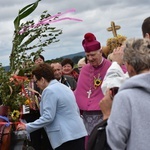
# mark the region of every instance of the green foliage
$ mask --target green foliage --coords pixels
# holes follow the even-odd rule
[[[25,96],[24,96],[20,94],[22,87],[25,83],[21,82],[18,80],[12,77],[12,74],[10,72],[6,72],[4,68],[3,68],[1,64],[0,65],[0,74],[1,72],[0,79],[0,96],[2,100],[3,104],[3,105],[8,106],[10,106],[11,111],[12,110],[16,109],[20,109],[20,105],[24,104],[25,98],[26,100]]]
[[[40,25],[34,28],[31,27],[35,25],[35,24],[34,20],[28,21],[24,22],[26,23],[21,23],[22,18],[23,19],[32,13],[36,8],[37,7],[40,0],[38,0],[34,3],[30,4],[26,6],[20,10],[18,16],[15,18],[14,23],[15,30],[14,31],[14,38],[12,42],[13,43],[12,50],[10,56],[10,68],[12,72],[14,72],[19,69],[24,69],[23,67],[25,62],[32,62],[32,59],[30,59],[36,55],[38,55],[45,50],[42,48],[48,46],[49,44],[54,43],[60,41],[56,38],[61,34],[62,34],[62,30],[58,29],[57,29],[54,27],[50,27],[50,24]],[[45,19],[51,15],[46,12],[48,11],[44,11],[41,15],[39,20],[41,21],[41,20]],[[24,30],[23,34],[19,32],[22,30]]]
[[[34,3],[30,4],[26,6],[22,9],[20,10],[18,16],[15,18],[14,23],[15,30],[17,30],[20,24],[20,20],[26,17],[32,13],[37,7],[40,0],[38,0]]]
[[[2,66],[2,64],[0,64],[0,97],[2,100],[3,105],[8,106],[9,106],[12,113],[15,109],[16,110],[20,111],[21,106],[24,104],[28,97],[26,96],[25,91],[25,87],[27,87],[29,81],[27,77],[24,77],[24,75],[28,75],[31,71],[33,64],[32,57],[37,56],[43,52],[43,47],[47,46],[52,43],[58,42],[59,40],[57,39],[60,34],[62,34],[62,30],[58,29],[54,27],[50,27],[50,24],[42,25],[33,28],[33,25],[35,25],[34,20],[24,22],[20,22],[33,12],[37,7],[40,0],[37,0],[36,2],[28,5],[23,8],[19,11],[18,15],[14,20],[14,33],[12,43],[12,50],[10,56],[10,69],[7,73],[5,70]],[[40,20],[45,19],[51,15],[46,12],[48,11],[44,11],[40,16]],[[25,29],[25,31],[21,33],[21,29]]]
[[[62,57],[58,58],[45,61],[47,62],[45,63],[52,63],[56,62],[60,62],[64,59]]]

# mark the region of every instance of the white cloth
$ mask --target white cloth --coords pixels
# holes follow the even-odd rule
[[[113,62],[107,71],[102,84],[101,86],[103,94],[105,95],[106,92],[108,88],[119,87],[120,87],[123,82],[128,78],[129,78],[129,77],[128,73],[124,73],[122,69],[118,63],[117,62]]]

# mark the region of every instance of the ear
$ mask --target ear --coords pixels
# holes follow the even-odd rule
[[[130,77],[131,77],[137,74],[135,70],[132,65],[131,65],[127,63],[126,64],[127,70]]]
[[[146,38],[150,39],[150,34],[146,33],[144,38]]]
[[[45,78],[42,77],[41,80],[43,84],[45,82]]]

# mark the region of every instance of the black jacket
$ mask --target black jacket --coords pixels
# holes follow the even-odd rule
[[[76,83],[77,84],[75,79],[72,77],[67,75],[63,75],[61,79],[61,83],[65,84],[67,86],[71,88],[69,89],[72,89],[74,91],[76,87]]]
[[[88,150],[111,150],[109,147],[108,143],[107,145],[106,129],[105,131],[107,124],[107,120],[103,120],[103,121],[96,125],[92,131],[89,137],[88,144]]]

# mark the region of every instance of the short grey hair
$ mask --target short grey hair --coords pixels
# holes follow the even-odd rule
[[[123,45],[125,46],[124,50],[124,54],[123,58],[124,62],[125,62],[132,66],[135,70],[138,75],[141,71],[142,71],[150,69],[150,39],[139,39],[131,38],[133,39],[129,39],[125,41]]]

